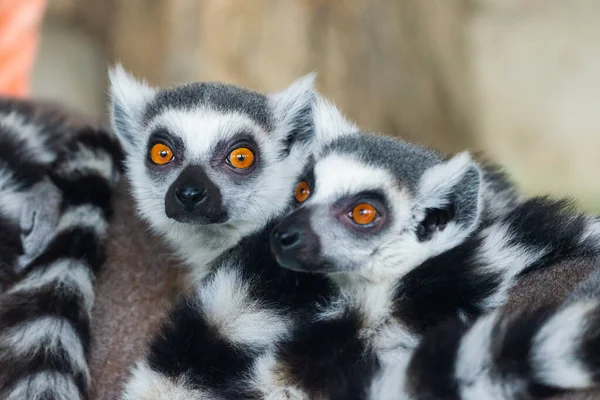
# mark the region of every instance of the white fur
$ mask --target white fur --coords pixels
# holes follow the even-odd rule
[[[499,273],[502,279],[501,283],[494,294],[487,297],[482,304],[484,308],[491,309],[498,307],[504,303],[517,275],[534,262],[544,256],[547,251],[546,249],[537,249],[529,248],[521,244],[510,244],[511,235],[509,230],[509,226],[496,224],[485,229],[481,234],[484,239],[482,246],[478,251],[477,260],[481,265],[482,272]]]
[[[493,329],[496,324],[498,317],[498,313],[493,313],[481,318],[475,323],[463,338],[459,346],[455,369],[456,378],[460,385],[460,394],[462,399],[470,399],[474,400],[485,399],[503,399],[507,396],[503,391],[503,387],[493,380],[489,373],[490,367],[493,362],[491,357],[492,339],[492,335]]]
[[[224,336],[234,343],[245,344],[252,346],[270,346],[287,333],[289,322],[285,316],[279,315],[271,311],[263,304],[252,298],[251,285],[242,278],[239,266],[229,267],[223,266],[215,272],[214,278],[204,284],[197,290],[198,304],[204,315],[215,328]]]
[[[73,363],[73,367],[84,374],[84,379],[89,383],[89,377],[86,356],[79,337],[77,333],[73,329],[72,325],[65,319],[54,317],[46,317],[35,320],[26,322],[11,328],[1,339],[0,346],[21,357],[31,356],[39,352],[52,353],[59,346],[68,352],[68,360]]]
[[[24,116],[14,111],[6,114],[0,113],[0,126],[1,126],[15,133],[15,138],[21,140],[28,154],[34,161],[42,163],[49,163],[55,160],[55,152],[49,151],[46,139],[41,133],[44,128],[33,121],[26,120]]]
[[[185,377],[180,377],[177,379],[171,379],[154,371],[144,362],[139,362],[134,367],[132,373],[132,377],[128,380],[121,396],[121,400],[200,400],[211,399],[218,400],[217,397],[207,392],[192,387],[187,381]]]
[[[97,206],[88,204],[81,205],[69,208],[60,218],[56,231],[56,235],[58,235],[62,232],[77,227],[85,227],[94,230],[98,237],[103,238],[108,227],[108,223],[103,213],[102,209]]]
[[[351,155],[343,155],[335,153],[319,160],[315,166],[314,174],[317,179],[313,194],[309,201],[312,203],[329,203],[343,196],[369,190],[373,190],[394,184],[395,180],[393,176],[387,171],[377,168],[365,165]]]
[[[154,118],[148,127],[137,126],[135,144],[128,147],[127,168],[138,211],[156,232],[165,237],[177,254],[192,270],[192,279],[199,282],[208,272],[208,265],[217,257],[238,242],[240,238],[262,227],[269,219],[283,211],[291,197],[297,176],[303,168],[310,150],[309,146],[296,146],[290,155],[283,161],[279,159],[282,144],[297,117],[298,112],[311,105],[314,94],[314,76],[308,76],[297,81],[285,90],[268,96],[268,102],[275,118],[273,132],[266,132],[246,115],[235,112],[223,113],[202,105],[190,110],[166,109]],[[179,175],[180,169],[189,164],[201,165],[211,180],[219,185],[224,204],[231,218],[223,224],[203,226],[180,223],[166,217],[164,201],[167,190]],[[261,170],[253,178],[251,186],[236,185],[220,168],[213,166],[213,151],[217,142],[229,138],[242,131],[252,135],[260,150]],[[181,166],[163,174],[160,184],[149,177],[146,165],[146,142],[151,130],[158,126],[167,127],[185,143],[185,154],[174,154]],[[118,67],[111,73],[113,103],[126,111],[127,123],[133,126],[139,125],[142,110],[154,94],[154,90],[138,82]],[[124,122],[115,120],[113,115],[113,123],[118,133]],[[122,142],[128,142],[129,132],[121,132]]]
[[[479,168],[473,161],[469,153],[464,152],[458,154],[448,161],[434,166],[425,171],[420,180],[418,189],[417,202],[421,210],[440,208],[447,206],[449,196],[468,170],[474,168],[479,172]],[[471,205],[472,209],[476,210],[476,215],[470,226],[461,226],[457,225],[456,221],[450,221],[444,230],[436,234],[430,241],[428,246],[431,250],[429,257],[439,254],[460,244],[472,233],[479,221],[481,211],[482,197],[479,189],[476,203]]]
[[[0,211],[4,215],[13,218],[13,222],[18,223],[20,218],[21,210],[26,197],[26,194],[20,190],[19,186],[12,172],[5,169],[0,169]]]
[[[347,119],[333,103],[321,96],[317,96],[317,100],[313,107],[313,114],[316,131],[315,143],[316,153],[337,138],[341,136],[353,134],[358,134],[359,128],[352,122]]]
[[[357,267],[351,271],[373,281],[388,281],[400,277],[429,258],[460,243],[470,231],[453,223],[449,223],[445,229],[426,242],[419,242],[414,232],[416,227],[415,217],[419,217],[424,209],[423,201],[415,198],[407,189],[399,184],[388,170],[365,164],[352,155],[333,153],[319,160],[315,166],[316,184],[312,195],[306,203],[307,207],[317,207],[311,218],[313,227],[320,236],[323,252],[341,264]],[[378,242],[365,245],[360,245],[344,233],[346,228],[336,228],[340,223],[336,220],[332,220],[328,210],[329,206],[342,197],[370,190],[382,190],[390,202],[392,222],[386,233],[378,238]]]
[[[368,397],[369,400],[410,400],[411,398],[405,389],[406,379],[406,372],[410,357],[404,357],[393,362],[383,363],[380,371],[375,377],[369,388]]]
[[[580,360],[578,352],[586,326],[585,322],[591,312],[599,305],[595,302],[580,302],[563,309],[552,317],[540,330],[533,339],[532,352],[532,363],[536,378],[541,382],[557,387],[572,389],[591,388],[594,381],[591,373]]]
[[[586,226],[585,230],[581,236],[579,243],[583,243],[589,241],[594,241],[596,244],[596,248],[600,248],[600,219],[596,216],[588,217]]]
[[[28,376],[17,382],[7,395],[5,400],[45,400],[49,398],[56,400],[72,400],[80,398],[79,390],[72,378],[66,375],[48,371],[42,371],[32,376]]]
[[[76,290],[83,295],[84,302],[84,306],[87,312],[91,312],[91,308],[94,301],[94,297],[93,278],[89,270],[88,266],[80,261],[66,258],[57,260],[49,266],[45,268],[33,271],[9,289],[8,293],[30,292],[50,283],[62,286],[65,291],[72,290]]]
[[[138,80],[132,75],[126,72],[120,64],[118,64],[109,70],[110,92],[111,102],[119,107],[128,121],[128,126],[124,127],[128,132],[122,132],[118,129],[115,130],[117,134],[126,134],[135,141],[137,137],[136,132],[140,130],[139,122],[145,107],[155,94],[155,89],[151,88],[146,82]],[[110,115],[113,129],[121,125],[117,122],[114,105],[111,109]],[[122,144],[131,151],[132,149],[127,140],[122,140]]]
[[[315,87],[316,73],[310,73],[294,81],[290,86],[283,90],[269,95],[269,101],[273,109],[273,116],[278,119],[278,127],[285,132],[289,132],[291,127],[290,123],[295,120],[295,118],[305,107],[313,102],[312,98],[315,96]]]
[[[86,174],[93,172],[97,173],[104,178],[111,184],[115,184],[118,178],[118,172],[114,165],[111,155],[103,151],[94,150],[87,146],[79,145],[75,151],[69,153],[69,160],[60,163],[60,174],[64,176],[74,176]]]
[[[254,390],[261,394],[261,398],[265,400],[310,400],[308,394],[296,387],[288,385],[277,375],[277,361],[273,352],[270,351],[257,358],[252,368],[247,384]]]

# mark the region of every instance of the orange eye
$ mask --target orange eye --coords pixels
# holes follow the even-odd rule
[[[297,186],[295,192],[295,198],[297,202],[301,203],[307,200],[309,197],[311,193],[310,188],[307,182],[305,181],[301,181]]]
[[[377,215],[376,209],[371,205],[367,203],[361,203],[354,207],[351,213],[351,216],[354,222],[360,225],[365,225],[369,224],[374,221]]]
[[[163,165],[169,162],[174,158],[172,150],[167,146],[161,143],[156,143],[158,144],[153,145],[150,151],[150,157],[153,163],[159,165]]]
[[[244,147],[239,147],[241,148],[234,149],[229,155],[227,159],[228,163],[234,167],[240,169],[246,169],[253,165],[255,156],[253,152],[249,149]]]

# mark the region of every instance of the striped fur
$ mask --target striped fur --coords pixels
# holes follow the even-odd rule
[[[413,400],[438,398],[449,399],[538,399],[600,387],[598,348],[600,344],[600,303],[596,299],[566,304],[558,308],[544,307],[536,310],[505,315],[498,311],[488,314],[471,325],[458,321],[441,325],[427,333],[408,363],[387,364],[373,382],[370,395],[372,399],[409,399]]]
[[[93,281],[104,260],[104,246],[111,209],[111,196],[119,176],[120,149],[116,140],[106,132],[91,128],[69,129],[59,119],[41,118],[33,104],[3,101],[0,111],[0,141],[6,151],[0,157],[0,189],[3,198],[12,200],[2,204],[1,215],[11,228],[12,236],[2,240],[3,268],[6,274],[4,290],[0,295],[0,399],[86,399],[90,383],[86,357],[90,338],[90,313],[94,298]],[[23,245],[42,228],[47,239],[35,239],[42,248]],[[44,198],[46,205],[30,195],[35,193],[53,193],[59,197]],[[46,189],[35,192],[40,183]],[[45,221],[49,214],[56,221]],[[34,226],[27,226],[32,217]]]
[[[597,258],[600,254],[600,235],[597,229],[599,219],[577,212],[569,202],[540,198],[533,198],[522,202],[493,223],[485,224],[461,244],[425,261],[394,281],[372,282],[356,279],[334,277],[341,291],[340,298],[321,310],[313,321],[296,329],[270,355],[264,356],[260,364],[268,371],[255,370],[263,395],[268,398],[271,393],[295,391],[297,398],[318,398],[366,399],[373,380],[379,381],[375,373],[381,366],[393,365],[399,369],[404,368],[420,337],[443,321],[454,320],[464,323],[475,319],[503,304],[510,289],[524,274],[578,257]],[[420,369],[431,378],[424,377],[422,385],[432,390],[430,398],[437,398],[435,390],[455,387],[455,381],[447,382],[446,376],[438,371],[453,366],[443,358],[453,356],[452,340],[458,340],[461,334],[450,331],[423,345],[423,351],[430,355],[429,363]],[[467,351],[481,352],[476,343],[497,343],[485,337],[485,332],[475,329],[469,340],[476,345],[468,345],[464,359],[476,363],[476,357]],[[400,397],[378,397],[397,384],[403,387],[400,375],[396,373],[393,385],[386,378],[375,388],[371,398],[395,399]],[[506,345],[509,363],[513,355],[515,341]],[[487,387],[471,398],[485,398]],[[578,332],[566,332],[563,341],[567,341]],[[541,349],[549,353],[555,340]],[[478,365],[469,365],[464,370],[472,373]],[[408,382],[421,378],[407,375]]]

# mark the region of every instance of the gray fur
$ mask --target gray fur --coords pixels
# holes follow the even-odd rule
[[[142,120],[144,125],[167,109],[174,109],[189,110],[204,107],[223,113],[235,112],[244,114],[252,119],[266,131],[272,131],[274,122],[270,110],[268,99],[265,95],[236,86],[217,82],[202,82],[161,90],[146,107]]]
[[[23,255],[20,256],[17,267],[17,273],[21,273],[24,268],[39,255],[44,251],[52,239],[61,214],[61,210],[62,194],[58,188],[48,180],[43,180],[32,187],[26,196],[21,213],[21,239],[23,247]]]
[[[343,136],[324,149],[322,157],[335,153],[355,156],[363,163],[388,170],[396,177],[398,184],[407,185],[413,192],[422,174],[430,167],[443,161],[442,156],[431,150],[421,146],[406,142],[398,138],[394,138],[373,134],[364,133],[359,136]]]

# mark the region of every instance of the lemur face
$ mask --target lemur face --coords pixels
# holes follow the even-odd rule
[[[198,227],[210,225],[231,226],[250,224],[259,226],[282,210],[289,201],[289,194],[308,157],[314,134],[312,110],[315,99],[312,75],[301,79],[284,91],[269,95],[249,91],[235,86],[217,83],[200,83],[163,90],[153,89],[135,79],[118,67],[111,72],[112,114],[113,125],[124,143],[128,155],[127,162],[128,172],[139,211],[154,227],[173,230],[180,224],[191,225]]]
[[[479,205],[480,169],[465,152],[448,161],[429,150],[394,139],[369,135],[339,138],[324,150],[298,184],[295,195],[298,208],[281,222],[273,231],[271,241],[273,251],[282,266],[293,270],[324,273],[349,273],[376,280],[404,274],[427,259],[459,244],[474,230],[479,218]]]

